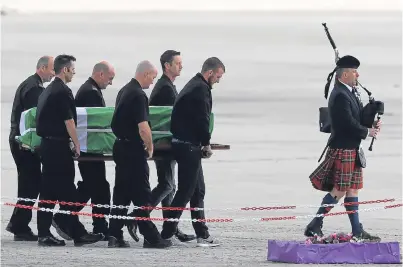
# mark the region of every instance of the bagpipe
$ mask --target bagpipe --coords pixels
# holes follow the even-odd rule
[[[372,95],[373,94],[358,81],[355,87],[358,91],[359,88],[363,89],[368,95],[369,101],[364,107],[362,111],[360,124],[368,128],[372,128],[374,124],[375,118],[376,116],[379,121],[384,113],[384,103],[381,101],[376,101]],[[329,114],[328,107],[319,107],[319,128],[320,132],[331,133],[331,127]],[[326,25],[326,23],[321,23],[324,27],[327,36],[333,48],[335,55],[335,61],[337,65],[339,58],[339,53],[334,41],[332,38]],[[325,99],[327,99],[328,91],[331,80],[333,77],[334,72],[330,73],[327,79],[327,83],[325,89]],[[368,151],[372,151],[372,149],[375,138],[373,137]]]

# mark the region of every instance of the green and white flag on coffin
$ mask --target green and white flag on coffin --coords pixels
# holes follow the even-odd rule
[[[90,107],[92,108],[77,107],[77,133],[80,144],[81,151],[85,152],[103,154],[112,154],[113,145],[116,138],[110,126],[114,110],[114,107]],[[169,132],[172,107],[168,106],[163,107],[159,106],[150,106],[150,116],[149,116],[154,144],[160,141],[169,141],[173,135]],[[36,108],[32,108],[21,113],[20,128],[21,136],[17,136],[16,140],[24,147],[31,150],[35,150],[39,147],[41,139],[36,133],[36,124],[35,120],[36,112]],[[210,133],[212,133],[214,124],[214,114],[212,113],[210,117]]]

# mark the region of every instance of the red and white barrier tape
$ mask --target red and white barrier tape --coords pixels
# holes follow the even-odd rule
[[[258,221],[263,222],[270,221],[291,220],[306,219],[310,218],[319,217],[335,216],[353,213],[358,212],[369,212],[379,210],[383,210],[402,207],[403,203],[399,203],[394,205],[381,206],[353,211],[337,212],[325,214],[306,215],[288,216],[278,216],[255,218],[223,218],[201,219],[191,219],[179,218],[181,219],[174,218],[136,217],[115,215],[95,214],[83,212],[76,212],[43,208],[32,206],[10,203],[2,203],[3,205],[16,207],[21,208],[44,211],[44,212],[61,213],[69,215],[74,215],[94,217],[102,217],[112,219],[134,220],[155,221],[173,221],[180,222],[178,221],[197,222],[216,222],[227,223],[231,222],[252,221]]]
[[[253,207],[231,208],[210,208],[188,207],[183,208],[181,207],[167,207],[135,206],[133,208],[134,210],[138,209],[151,210],[184,210],[196,211],[200,210],[209,211],[213,210],[230,211],[258,211],[281,210],[285,210],[301,208],[312,208],[327,207],[344,206],[355,205],[359,204],[360,205],[375,204],[400,201],[403,199],[401,198],[386,198],[388,199],[372,200],[357,202],[339,203],[335,204],[313,205],[291,205],[267,206]],[[76,206],[104,208],[130,209],[130,205],[126,206],[120,205],[94,204],[82,203],[74,202],[70,202],[47,200],[41,200],[25,198],[13,197],[2,197],[2,199],[22,201],[35,203],[37,202],[51,204],[58,204],[72,206]]]

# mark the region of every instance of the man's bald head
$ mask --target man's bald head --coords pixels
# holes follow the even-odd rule
[[[37,62],[36,67],[36,72],[41,78],[43,82],[49,82],[54,76],[55,75],[54,70],[54,58],[51,56],[41,56]]]
[[[106,61],[102,61],[94,65],[92,75],[92,79],[97,83],[100,88],[100,89],[104,89],[109,85],[111,85],[113,80],[115,76],[115,71],[112,65]]]
[[[103,73],[108,72],[113,70],[113,69],[112,65],[105,61],[102,61],[94,65],[93,72],[93,74],[99,72],[105,72]]]
[[[135,79],[139,82],[143,89],[148,89],[151,84],[152,84],[158,73],[157,69],[151,62],[147,60],[142,60],[137,66],[136,70]]]
[[[156,69],[154,65],[149,61],[147,60],[143,60],[145,61],[141,61],[137,66],[136,71],[136,75],[140,75],[146,72],[148,72],[152,71]]]
[[[49,61],[54,58],[50,56],[42,56],[38,61],[36,67],[37,70],[44,66],[47,67],[49,65]]]

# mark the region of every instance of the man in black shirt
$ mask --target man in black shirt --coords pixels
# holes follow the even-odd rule
[[[77,202],[77,191],[74,183],[75,171],[73,156],[73,152],[77,158],[80,154],[80,145],[77,137],[76,128],[77,114],[71,89],[66,84],[71,81],[75,72],[74,64],[75,60],[74,56],[64,55],[58,55],[54,61],[54,68],[56,76],[54,80],[39,97],[36,118],[37,133],[41,138],[40,150],[39,151],[43,167],[42,172],[42,181],[39,200]],[[76,246],[93,243],[99,241],[103,238],[103,234],[89,234],[79,220],[77,215],[68,215],[61,216],[60,220],[54,225],[59,232],[63,232],[63,229],[71,233]],[[38,244],[44,246],[65,246],[65,241],[56,239],[49,230],[52,223],[52,213],[38,210]],[[53,209],[56,204],[48,204],[40,201],[39,208],[46,208]],[[70,211],[74,210],[72,206],[64,207],[60,205],[64,209]],[[70,147],[70,137],[74,145],[72,150]]]
[[[125,85],[119,92],[116,99],[115,110],[112,118],[111,127],[117,139],[114,144],[113,151],[113,158],[116,165],[115,170],[115,184],[113,194],[113,205],[118,205],[128,206],[132,201],[135,206],[150,206],[151,200],[151,191],[149,181],[149,167],[146,159],[153,157],[153,144],[152,135],[149,123],[149,115],[148,100],[147,96],[142,89],[148,89],[157,75],[157,69],[148,61],[143,61],[137,66],[135,78]],[[152,221],[144,220],[139,220],[138,224],[140,232],[144,237],[144,248],[163,248],[171,246],[172,242],[162,239],[156,227]],[[123,233],[122,229],[125,223],[123,219],[110,219],[108,247],[129,247],[129,244],[123,238]],[[127,216],[127,209],[116,208],[112,208],[111,215],[122,216]],[[137,217],[150,217],[150,213],[148,210],[138,209],[134,211]]]
[[[11,120],[11,129],[9,139],[10,149],[17,168],[18,178],[18,198],[36,199],[38,197],[41,179],[41,165],[39,155],[23,148],[16,142],[15,137],[20,135],[19,125],[22,112],[37,106],[39,96],[44,89],[43,84],[50,81],[54,75],[53,57],[49,56],[43,56],[38,61],[36,67],[36,73],[30,76],[20,84],[16,91],[12,109]],[[38,237],[34,234],[28,225],[32,218],[32,210],[19,208],[16,207],[7,226],[6,230],[14,234],[14,241],[37,241]],[[24,201],[19,200],[16,204],[23,205],[32,206],[36,203],[29,201]]]
[[[167,50],[160,56],[160,61],[163,71],[162,75],[155,85],[151,93],[149,103],[150,106],[173,106],[173,105],[178,94],[175,86],[173,83],[176,77],[180,76],[180,73],[182,69],[182,61],[180,52],[172,50]],[[161,203],[162,207],[169,207],[173,199],[176,190],[175,179],[175,168],[176,162],[172,160],[159,159],[154,161],[156,166],[158,179],[158,185],[152,190],[151,205],[154,207]],[[187,242],[195,239],[197,237],[193,235],[187,235],[178,229],[175,234],[178,239],[183,242]],[[136,232],[136,221],[129,221],[127,225],[128,230],[133,239],[137,241],[138,239]],[[166,210],[162,210],[163,216],[166,219]],[[133,217],[133,213],[129,215]]]
[[[82,180],[77,183],[78,198],[76,202],[83,203],[87,203],[91,198],[91,202],[95,204],[110,205],[111,196],[110,191],[110,186],[106,178],[106,169],[104,161],[84,162],[79,161],[78,166],[81,174]],[[92,75],[78,90],[75,97],[75,103],[76,107],[105,107],[105,101],[101,90],[106,89],[107,86],[112,84],[115,74],[115,69],[107,62],[103,61],[96,64],[93,69]],[[93,233],[101,233],[105,236],[105,240],[107,240],[108,230],[108,224],[105,218],[97,217],[92,217],[93,221]],[[94,206],[91,211],[95,214],[103,214],[108,215],[111,209],[107,208],[101,208]],[[96,154],[81,152],[81,156],[96,156]],[[81,211],[85,206],[74,206],[76,211]],[[56,221],[59,221],[59,217],[64,215],[58,213],[54,216]],[[71,238],[71,234],[65,232],[65,234]]]
[[[178,165],[178,189],[171,204],[172,207],[185,207],[190,200],[190,207],[204,208],[205,186],[201,158],[209,158],[212,154],[210,146],[210,117],[212,109],[212,100],[211,91],[213,84],[218,83],[225,71],[225,66],[217,57],[207,58],[202,67],[201,73],[196,74],[185,86],[179,94],[173,107],[171,118],[172,146],[173,152]],[[219,245],[219,243],[210,236],[207,226],[204,222],[193,222],[193,226],[197,237],[197,246],[206,247]],[[161,233],[162,238],[169,239],[173,236],[177,228],[178,222],[165,221],[163,225],[163,229]],[[192,219],[205,219],[204,210],[191,211],[191,215]],[[173,210],[167,212],[167,218],[181,218],[182,210]]]

